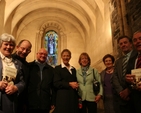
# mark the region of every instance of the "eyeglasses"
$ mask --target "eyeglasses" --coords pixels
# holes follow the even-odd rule
[[[23,51],[27,51],[25,52],[30,53],[32,51],[29,49],[27,49],[23,47],[18,47]]]

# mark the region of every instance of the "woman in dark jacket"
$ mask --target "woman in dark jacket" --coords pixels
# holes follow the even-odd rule
[[[78,85],[76,77],[76,69],[72,66],[69,64],[69,62],[71,58],[71,53],[68,49],[64,49],[61,54],[62,62],[63,60],[62,64],[55,67],[54,84],[55,88],[56,86],[57,91],[56,102],[56,106],[54,112],[55,113],[77,113],[79,112],[78,105],[78,96],[77,91]]]
[[[0,36],[0,100],[1,104],[0,108],[0,112],[9,113],[17,113],[17,102],[18,96],[23,90],[25,86],[25,81],[24,83],[23,78],[24,72],[23,74],[22,66],[21,62],[17,60],[12,57],[12,53],[15,47],[15,39],[12,35],[5,33]]]
[[[101,79],[103,87],[103,97],[104,107],[105,113],[115,113],[114,107],[113,92],[111,82],[112,82],[111,79],[113,75],[114,69],[114,62],[115,60],[113,56],[109,54],[105,55],[103,58],[103,62],[106,67],[101,73]]]

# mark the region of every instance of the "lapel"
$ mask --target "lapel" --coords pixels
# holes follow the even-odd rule
[[[70,70],[72,71],[72,75],[75,75],[76,73],[75,69],[73,68]]]
[[[79,70],[78,68],[78,73],[81,77],[82,76],[82,72],[81,68]]]
[[[62,65],[60,65],[60,68],[64,71],[70,74],[70,75],[76,75],[76,72],[74,66],[71,70],[72,74],[71,74],[67,68],[66,67],[62,67]]]
[[[135,57],[137,57],[138,54],[136,50],[133,50],[131,54],[129,59],[131,59]]]
[[[106,69],[102,71],[101,74],[101,81],[104,82],[105,72],[106,74]]]
[[[126,70],[126,74],[132,73],[131,72],[131,68],[133,68],[135,63],[135,60],[137,55],[137,51],[135,50],[133,50],[129,58],[126,69],[128,70]],[[124,57],[123,55],[120,60],[119,58],[119,63],[120,67],[119,65],[120,70],[120,74],[123,78],[122,73],[122,61]]]
[[[88,71],[87,72],[87,76],[86,77],[90,75],[92,72],[93,74],[93,68],[89,67]],[[82,69],[80,69],[82,68],[78,69],[78,73],[80,76],[84,76],[82,74]]]
[[[129,59],[127,66],[127,70],[126,74],[130,74],[132,69],[136,68],[133,66],[135,66],[135,62],[138,55],[137,51],[133,50]]]
[[[94,72],[93,74],[93,68],[89,67],[88,71],[87,72],[87,76],[91,75],[92,74],[93,76]]]
[[[119,74],[120,72],[119,76],[120,74],[122,78],[122,62],[124,58],[124,56],[122,56],[119,60]]]
[[[17,70],[18,70],[19,66],[18,65],[18,61],[13,59],[14,60],[12,60]]]
[[[0,81],[2,78],[2,70],[3,66],[2,65],[2,61],[0,57]]]

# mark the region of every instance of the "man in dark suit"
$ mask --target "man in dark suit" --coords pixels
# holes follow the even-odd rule
[[[135,75],[131,75],[131,71],[132,69],[136,69],[141,68],[141,60],[140,56],[141,52],[141,30],[136,32],[133,34],[133,42],[134,46],[138,53],[135,57],[131,59],[131,61],[133,65],[130,66],[127,71],[128,71],[127,75],[126,76],[126,80],[127,82],[132,84],[134,81],[134,79]],[[134,113],[141,113],[141,84],[138,84],[135,89],[134,87],[132,90],[132,98],[135,108],[135,109]]]
[[[123,37],[119,37],[117,41],[118,41],[119,46],[124,55],[117,60],[115,64],[115,68],[112,80],[114,91],[115,91],[116,99],[118,99],[119,103],[119,108],[120,106],[121,113],[132,113],[134,112],[134,108],[132,106],[131,108],[132,104],[132,103],[130,99],[130,90],[128,86],[129,86],[127,82],[125,81],[125,77],[127,70],[128,66],[132,64],[130,63],[129,62],[130,60],[136,53],[137,52],[132,49],[132,41],[129,37],[125,36],[121,36]],[[126,63],[122,62],[126,59]]]
[[[30,65],[29,70],[29,75],[28,86],[27,85],[28,91],[28,113],[49,113],[50,109],[53,109],[55,104],[55,92],[53,86],[53,78],[54,76],[53,67],[49,66],[46,61],[48,53],[45,49],[46,48],[41,48],[37,53],[37,59],[29,64]]]
[[[23,70],[24,72],[24,79],[25,83],[27,83],[28,77],[28,70],[29,72],[28,61],[27,63],[26,58],[31,51],[32,45],[30,41],[25,39],[24,39],[20,41],[16,47],[16,52],[13,54],[12,55],[14,59],[19,59],[17,60],[21,61]],[[27,89],[25,88],[23,92],[19,95],[18,100],[19,101],[18,104],[18,113],[25,113],[26,109],[26,100],[27,102],[26,91]],[[26,85],[27,87],[27,84]]]

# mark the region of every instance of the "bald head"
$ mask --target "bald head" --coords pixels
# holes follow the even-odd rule
[[[38,62],[43,63],[45,63],[46,62],[48,53],[46,49],[44,48],[43,48],[39,49],[39,51],[37,53],[37,58]]]

